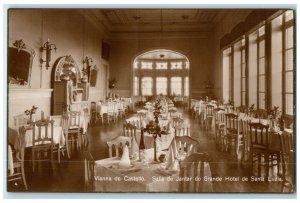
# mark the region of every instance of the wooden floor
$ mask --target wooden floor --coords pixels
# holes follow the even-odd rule
[[[210,130],[205,130],[188,112],[184,112],[184,118],[190,125],[191,136],[200,142],[200,146],[199,151],[208,153],[211,159],[211,168],[213,177],[219,177],[224,179],[221,181],[215,181],[213,185],[215,193],[280,193],[280,182],[272,182],[250,181],[251,177],[251,170],[247,164],[238,164],[237,159],[232,153],[221,151],[217,149],[215,142],[213,138],[214,132]],[[29,169],[28,162],[25,163],[27,184],[30,192],[84,192],[84,185],[83,176],[84,174],[83,163],[80,152],[73,151],[71,159],[69,160],[65,157],[62,158],[62,162],[60,165],[56,165],[54,170],[51,170],[48,164],[43,164],[36,173],[33,174]],[[91,127],[88,129],[89,149],[95,160],[106,158],[108,157],[108,150],[106,142],[122,134],[122,125],[123,121],[119,120],[117,123],[108,125]],[[8,185],[8,191],[22,191],[22,187],[13,185]],[[239,181],[224,181],[225,177],[239,177]],[[241,177],[248,178],[248,181],[243,181]]]

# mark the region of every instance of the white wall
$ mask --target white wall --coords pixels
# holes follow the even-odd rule
[[[155,49],[168,49],[176,51],[188,57],[190,64],[190,78],[191,96],[196,97],[201,96],[202,93],[205,93],[205,87],[204,82],[209,78],[213,81],[213,62],[211,42],[211,33],[200,33],[194,36],[168,37],[162,39],[154,35],[146,36],[141,35],[135,36],[118,36],[118,38],[111,38],[110,75],[111,77],[115,77],[118,81],[115,88],[111,91],[118,93],[122,96],[131,96],[132,92],[132,67],[134,58],[143,53]]]
[[[85,14],[74,10],[65,10],[61,9],[57,10],[45,9],[22,9],[20,10],[9,10],[8,16],[9,36],[8,34],[9,41],[13,41],[21,39],[29,46],[35,50],[36,55],[33,61],[30,85],[30,89],[9,89],[8,112],[8,125],[11,126],[13,122],[13,116],[20,114],[34,105],[38,107],[37,115],[39,115],[41,110],[45,111],[45,116],[49,116],[51,104],[51,80],[52,66],[56,59],[62,56],[71,55],[81,70],[83,64],[82,62],[85,56],[93,59],[95,65],[99,68],[97,86],[90,88],[90,101],[96,101],[105,97],[104,95],[106,87],[102,85],[101,79],[104,73],[103,68],[103,62],[101,58],[101,43],[103,36],[99,29],[94,27],[86,18]],[[57,51],[52,53],[50,67],[47,71],[44,63],[41,68],[40,58],[45,59],[45,53],[40,53],[40,48],[48,39],[57,46]]]

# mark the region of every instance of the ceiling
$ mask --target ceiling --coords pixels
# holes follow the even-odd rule
[[[232,12],[232,10],[220,9],[95,9],[92,13],[105,28],[110,32],[116,32],[114,33],[123,32],[193,32],[212,31],[215,25],[219,23],[228,13]]]

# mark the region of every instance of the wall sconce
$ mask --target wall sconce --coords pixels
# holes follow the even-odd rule
[[[93,59],[88,57],[89,56],[86,56],[83,61],[83,68],[82,70],[83,76],[82,78],[84,82],[89,82],[90,80],[90,73],[93,62]]]
[[[46,62],[46,68],[48,71],[49,66],[50,67],[49,63],[51,59],[51,52],[53,47],[56,52],[57,48],[55,44],[50,44],[49,39],[48,39],[46,43],[41,47],[41,51],[46,50],[46,60],[41,59],[43,58],[40,59],[41,63]]]

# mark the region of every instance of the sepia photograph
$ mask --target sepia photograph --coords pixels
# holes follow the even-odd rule
[[[261,194],[280,194],[283,198],[296,193],[296,129],[295,125],[296,105],[296,57],[296,31],[295,26],[296,6],[231,8],[227,7],[145,7],[71,7],[23,7],[10,5],[7,10],[7,41],[4,45],[7,75],[7,106],[6,141],[4,149],[8,153],[4,173],[5,191],[12,195],[19,193],[130,193],[210,194],[224,193]]]

